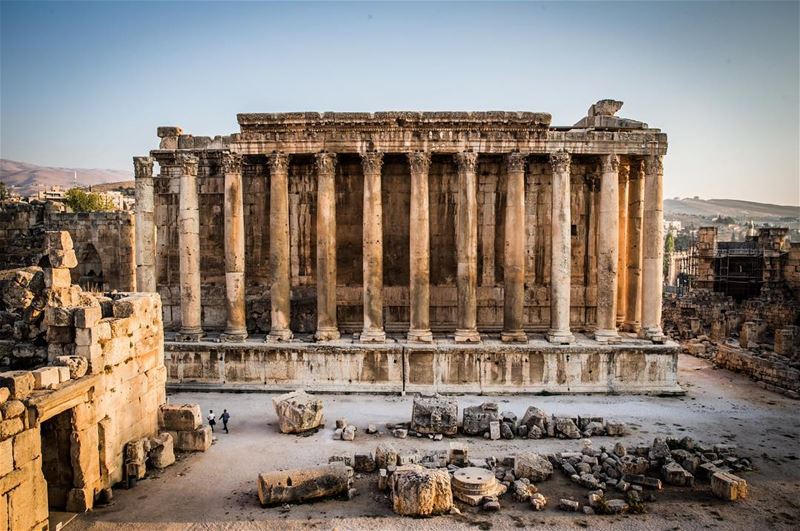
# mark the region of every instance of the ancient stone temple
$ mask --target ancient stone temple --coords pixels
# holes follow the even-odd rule
[[[666,135],[644,123],[615,116],[623,103],[602,99],[574,127],[552,127],[550,114],[526,112],[421,112],[239,114],[240,133],[212,138],[184,134],[180,127],[159,127],[160,146],[147,157],[135,157],[137,289],[161,293],[165,325],[177,332],[167,347],[171,383],[291,386],[311,379],[333,388],[364,385],[371,389],[449,388],[584,391],[610,390],[675,391],[675,345],[665,344],[661,330],[662,242],[662,160],[667,148]]]

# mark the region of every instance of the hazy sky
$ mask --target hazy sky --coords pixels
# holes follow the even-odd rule
[[[768,3],[456,3],[248,3],[0,2],[0,157],[54,166],[132,169],[131,157],[157,147],[156,126],[181,125],[188,134],[211,135],[237,132],[236,112],[427,110],[524,110],[552,112],[554,125],[571,125],[584,115],[590,104],[605,97],[624,100],[621,116],[641,120],[668,133],[670,145],[665,161],[665,196],[725,197],[798,205],[800,201],[800,18],[798,2]]]

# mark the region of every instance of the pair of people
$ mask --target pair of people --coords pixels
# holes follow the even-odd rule
[[[222,414],[220,417],[223,423],[223,428],[226,434],[229,433],[228,427],[228,423],[230,416],[226,409],[224,409]],[[209,410],[209,415],[207,416],[207,420],[213,432],[215,431],[216,417],[213,410]]]

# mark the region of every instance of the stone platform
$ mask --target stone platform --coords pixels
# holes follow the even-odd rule
[[[322,392],[398,393],[428,391],[447,393],[524,394],[609,393],[675,395],[684,393],[677,383],[678,343],[657,344],[627,336],[617,344],[599,343],[584,335],[576,334],[576,343],[569,345],[553,345],[535,334],[527,344],[508,344],[491,337],[478,344],[457,344],[450,338],[437,339],[431,344],[412,343],[402,340],[389,339],[385,344],[368,344],[345,338],[325,343],[315,343],[309,338],[299,338],[289,343],[266,343],[263,337],[253,337],[241,343],[224,343],[211,336],[199,342],[178,342],[168,335],[165,342],[165,364],[168,370],[168,389],[182,391],[197,390],[241,392],[275,392],[302,388]]]

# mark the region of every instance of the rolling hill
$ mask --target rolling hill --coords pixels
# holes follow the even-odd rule
[[[107,183],[116,183],[122,181],[133,181],[133,171],[101,169],[70,168],[38,166],[34,164],[4,159],[0,159],[0,182],[4,183],[22,196],[34,195],[39,190],[48,189],[53,186],[60,186],[65,189],[76,186],[90,186]]]
[[[680,215],[710,217],[720,216],[731,217],[738,219],[746,219],[763,220],[789,218],[800,219],[800,206],[779,205],[732,199],[712,199],[706,200],[695,198],[687,198],[679,199],[664,199],[664,207],[665,217]]]

